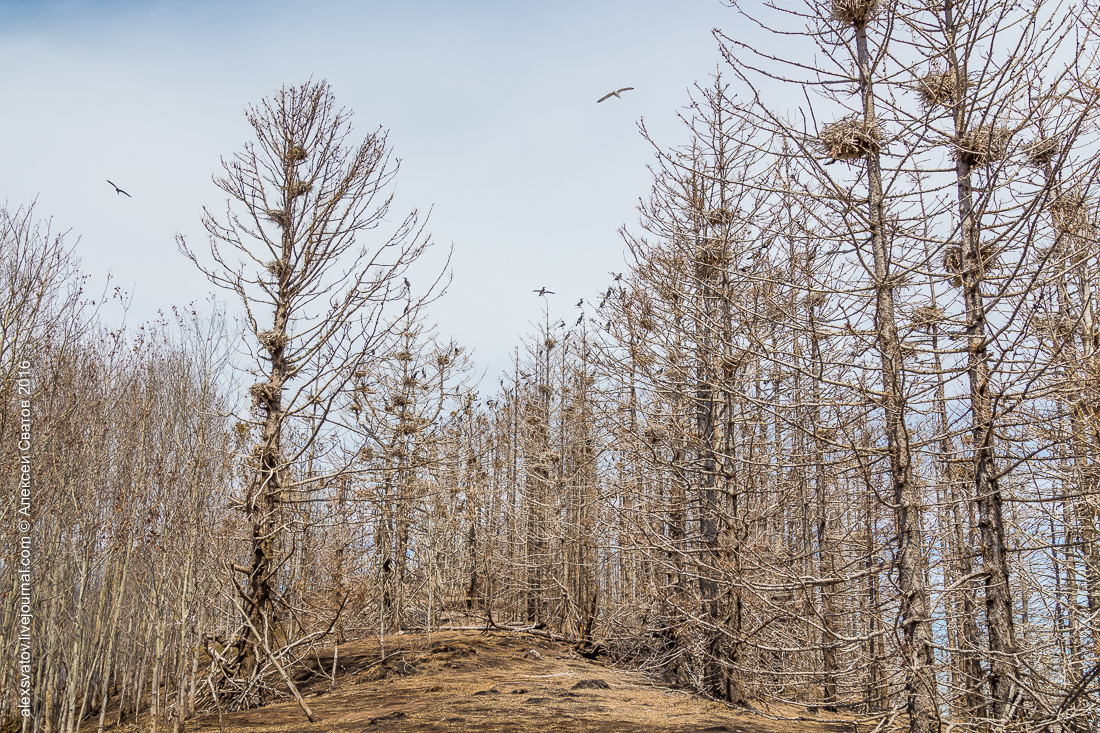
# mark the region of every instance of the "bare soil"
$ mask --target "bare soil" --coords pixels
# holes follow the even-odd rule
[[[770,708],[765,715],[730,708],[682,690],[660,685],[643,674],[581,657],[568,645],[522,634],[499,632],[444,631],[432,633],[430,646],[425,634],[398,635],[387,639],[385,660],[381,659],[378,641],[360,641],[340,646],[335,684],[328,676],[333,664],[332,649],[316,658],[313,669],[299,675],[298,687],[320,722],[310,724],[294,700],[222,717],[225,733],[274,733],[283,731],[424,733],[439,731],[474,731],[480,733],[550,733],[567,732],[616,733],[839,733],[859,730],[850,717]],[[188,731],[219,732],[217,715],[188,721]]]

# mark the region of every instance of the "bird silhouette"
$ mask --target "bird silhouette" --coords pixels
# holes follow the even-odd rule
[[[544,286],[539,289],[531,291],[541,296],[544,296],[548,294],[556,294],[552,291],[548,291]]]
[[[584,300],[583,302],[583,298],[581,298],[578,302],[575,307],[579,308],[583,306]]]
[[[583,322],[584,318],[584,317],[582,314],[577,320],[575,325],[579,325]]]
[[[600,98],[597,102],[598,103],[602,102],[612,97],[615,97],[621,99],[620,93],[635,89],[632,87],[627,87],[618,89],[607,94]]]
[[[116,190],[116,194],[122,194],[128,197],[133,198],[130,194],[125,191],[121,189],[115,184],[109,180],[106,181]]]

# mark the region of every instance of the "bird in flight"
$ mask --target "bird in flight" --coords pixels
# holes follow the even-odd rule
[[[115,184],[109,180],[106,181],[115,189],[117,194],[122,194],[128,197],[133,198],[130,194],[125,191],[121,189]]]
[[[622,92],[629,91],[635,89],[632,87],[625,87],[613,91],[607,94],[600,98],[597,102],[598,103],[602,102],[614,96],[615,97],[621,99],[620,93]]]
[[[548,294],[556,294],[552,291],[548,291],[544,286],[539,289],[531,291],[541,296],[544,296]]]

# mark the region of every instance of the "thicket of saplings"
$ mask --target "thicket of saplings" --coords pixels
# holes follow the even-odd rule
[[[850,714],[885,729],[1096,731],[1100,704],[1100,316],[1098,312],[1096,16],[1072,8],[993,2],[813,1],[748,17],[734,5],[731,25],[755,28],[753,43],[718,33],[726,69],[693,92],[684,116],[687,144],[661,148],[638,225],[624,228],[629,269],[564,322],[555,303],[523,343],[496,391],[475,393],[468,353],[427,326],[438,288],[410,284],[410,270],[430,242],[418,213],[384,219],[396,166],[381,130],[359,140],[325,82],[283,87],[247,113],[256,135],[215,178],[231,203],[226,218],[207,213],[201,249],[181,237],[178,248],[223,291],[229,310],[189,308],[138,329],[111,329],[81,275],[73,244],[28,207],[3,210],[0,261],[5,523],[19,518],[20,400],[30,401],[34,582],[22,585],[17,535],[4,533],[2,643],[9,661],[21,652],[19,598],[30,591],[30,667],[6,663],[0,671],[4,718],[18,726],[24,671],[31,680],[26,731],[65,731],[137,721],[153,730],[293,696],[315,718],[293,681],[320,646],[450,626],[524,628],[577,641],[580,652],[608,655],[731,704],[781,702]],[[20,397],[19,371],[30,371],[33,394]]]

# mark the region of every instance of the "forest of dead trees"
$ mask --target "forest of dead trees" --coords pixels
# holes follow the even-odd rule
[[[2,717],[27,715],[24,731],[69,731],[147,717],[151,730],[182,730],[188,717],[292,697],[294,666],[322,644],[458,624],[529,628],[564,637],[730,704],[783,701],[919,732],[954,730],[1100,730],[1100,211],[1100,46],[1095,6],[986,0],[811,0],[730,8],[731,24],[752,35],[716,32],[724,62],[715,78],[694,88],[682,113],[686,143],[670,148],[654,140],[655,163],[637,223],[622,228],[629,262],[572,327],[549,304],[495,389],[475,385],[472,355],[428,325],[439,286],[414,292],[406,275],[430,242],[419,215],[384,219],[397,166],[381,130],[358,140],[325,82],[285,87],[248,111],[255,136],[215,177],[230,202],[228,218],[205,215],[208,246],[180,240],[180,250],[221,289],[223,305],[190,306],[138,329],[114,329],[99,315],[71,243],[30,205],[0,212],[0,351],[5,527],[14,526],[20,509],[20,399],[31,403],[33,502],[30,668],[20,669],[20,536],[2,533]],[[23,674],[30,675],[30,705],[20,705]],[[34,384],[29,398],[17,394],[23,371]]]

